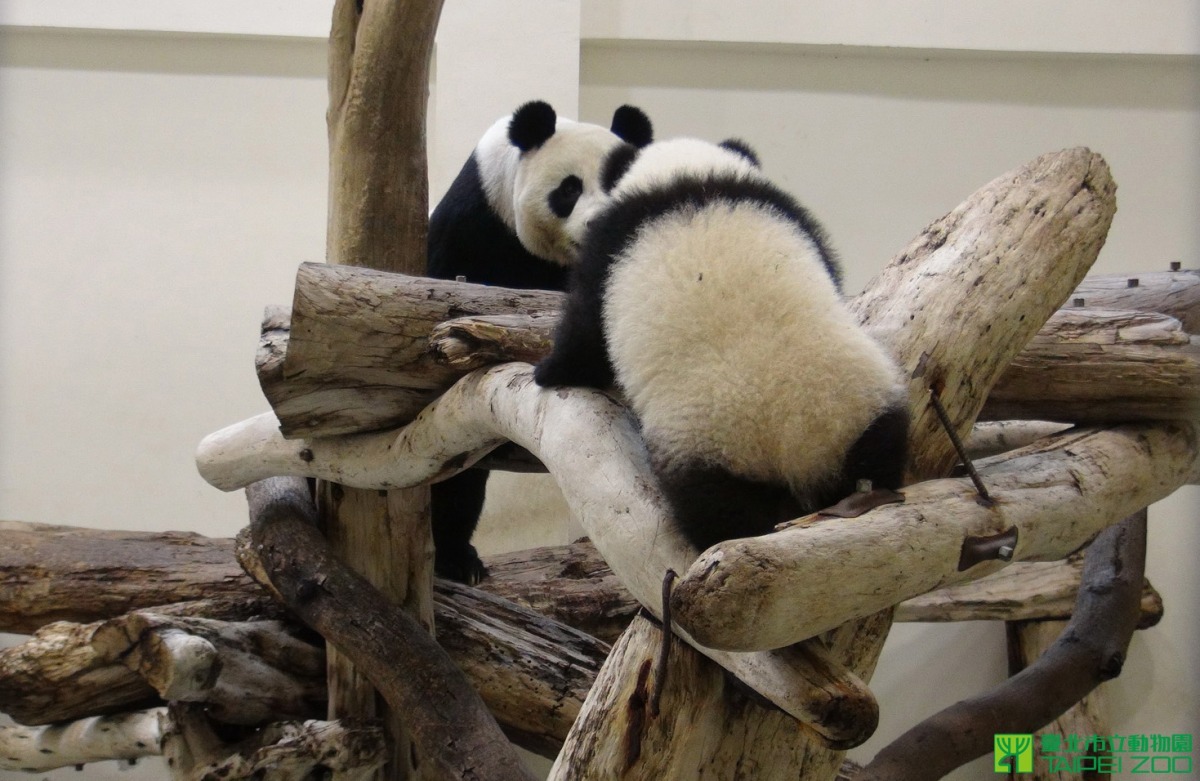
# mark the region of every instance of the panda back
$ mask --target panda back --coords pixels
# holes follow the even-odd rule
[[[624,227],[628,242],[613,255],[603,301],[606,340],[619,383],[641,420],[656,457],[689,459],[718,464],[743,477],[785,484],[800,492],[829,479],[856,438],[896,396],[895,369],[884,353],[858,326],[843,304],[821,234],[768,200],[749,196],[743,186],[722,191],[710,181],[701,195],[678,197],[674,209],[641,211],[645,218]]]

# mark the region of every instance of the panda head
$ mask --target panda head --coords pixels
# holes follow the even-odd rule
[[[613,149],[603,163],[601,169],[601,188],[610,195],[614,196],[631,191],[667,187],[682,180],[720,176],[762,178],[758,156],[745,142],[738,139],[729,139],[717,144],[693,138],[677,138],[650,144],[641,150],[630,147]]]
[[[600,185],[601,165],[615,148],[642,148],[652,141],[652,129],[648,117],[637,108],[622,105],[614,114],[610,128],[559,118],[551,106],[539,100],[522,105],[516,112],[493,125],[475,151],[483,185],[490,206],[515,233],[522,245],[534,255],[563,265],[573,262],[582,236],[591,218],[607,199]]]

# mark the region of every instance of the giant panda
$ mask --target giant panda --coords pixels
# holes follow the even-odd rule
[[[462,276],[469,282],[517,288],[564,290],[583,230],[605,196],[599,184],[601,164],[615,148],[635,149],[650,143],[653,128],[643,111],[628,105],[615,110],[610,128],[559,118],[553,108],[543,101],[533,101],[520,106],[513,114],[497,120],[485,133],[430,217],[426,274],[430,277],[452,279]],[[470,541],[482,509],[488,472],[470,470],[433,486],[431,500],[436,571],[442,576],[473,584],[487,573]]]
[[[639,420],[651,466],[682,535],[700,551],[722,540],[768,533],[776,523],[824,508],[855,492],[858,480],[870,480],[875,488],[900,488],[905,464],[908,422],[905,387],[891,358],[861,329],[842,301],[839,266],[816,219],[762,173],[753,150],[738,140],[715,144],[693,139],[672,139],[638,150],[616,149],[605,163],[602,182],[612,197],[586,234],[552,352],[535,367],[537,384],[607,388],[615,384]]]

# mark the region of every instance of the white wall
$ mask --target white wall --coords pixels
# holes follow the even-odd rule
[[[111,528],[194,529],[213,535],[232,535],[246,520],[243,500],[208,488],[195,474],[191,452],[203,434],[264,409],[252,367],[262,305],[289,302],[296,263],[323,257],[325,213],[324,44],[328,2],[306,2],[272,17],[273,4],[175,2],[43,3],[10,1],[1,9],[0,92],[0,517]],[[484,126],[525,98],[549,97],[564,113],[603,123],[617,104],[631,101],[649,111],[660,135],[743,136],[760,150],[765,166],[827,223],[856,290],[921,228],[989,179],[1045,151],[1084,143],[1106,155],[1118,182],[1120,207],[1099,270],[1160,270],[1174,259],[1194,268],[1200,251],[1200,26],[1192,3],[1062,3],[1058,14],[1096,7],[1076,25],[1032,23],[1028,7],[1014,2],[878,4],[869,24],[838,3],[759,3],[734,20],[711,2],[633,4],[600,0],[540,3],[465,1],[447,5],[439,37],[430,120],[432,193],[441,193]],[[1168,613],[1160,627],[1136,636],[1124,676],[1112,684],[1116,733],[1188,732],[1200,725],[1196,570],[1198,490],[1188,488],[1152,510],[1150,577],[1164,594]],[[1003,632],[997,626],[897,627],[874,685],[884,706],[880,733],[856,755],[865,757],[916,719],[1004,676]],[[482,532],[492,545],[562,540],[562,528],[530,529],[518,542],[495,520]]]

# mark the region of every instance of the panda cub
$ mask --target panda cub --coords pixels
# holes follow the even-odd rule
[[[722,540],[768,533],[776,523],[827,507],[854,492],[858,479],[871,480],[875,488],[900,488],[905,464],[908,421],[905,389],[893,360],[861,329],[842,301],[838,265],[815,218],[762,174],[753,151],[737,140],[717,145],[690,138],[654,143],[643,150],[615,149],[604,164],[603,183],[613,197],[587,233],[551,354],[537,365],[534,378],[543,386],[569,385],[607,388],[615,382],[638,417],[653,469],[682,534],[701,551]]]
[[[434,278],[453,279],[462,275],[469,282],[517,288],[565,290],[569,265],[574,261],[581,236],[605,195],[599,184],[601,164],[614,149],[643,147],[651,141],[652,129],[647,116],[637,108],[623,105],[614,112],[610,129],[558,117],[550,104],[533,100],[495,123],[485,133],[430,218],[426,274]],[[436,571],[442,576],[468,583],[478,582],[487,572],[470,542],[483,506],[488,472],[470,470],[433,486],[431,498]]]

